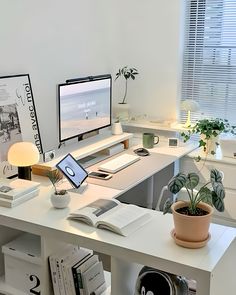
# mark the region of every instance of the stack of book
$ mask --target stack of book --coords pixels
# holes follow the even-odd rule
[[[49,261],[52,281],[53,285],[54,295],[91,295],[89,294],[100,295],[106,290],[106,286],[102,262],[98,260],[98,255],[93,255],[93,251],[84,248],[80,248],[69,244],[61,251],[55,254],[49,256]]]
[[[40,183],[32,181],[21,179],[0,179],[0,206],[6,207],[10,208],[18,205],[38,195]]]

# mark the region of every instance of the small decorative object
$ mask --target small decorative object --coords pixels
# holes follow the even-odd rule
[[[31,166],[39,162],[39,153],[38,149],[34,143],[30,142],[18,142],[12,145],[11,145],[8,151],[8,161],[11,165],[19,167],[18,168],[18,178],[24,179],[31,180]]]
[[[62,180],[63,179],[63,175],[58,169],[51,171],[47,172],[47,175],[52,184],[54,188],[54,192],[51,195],[51,201],[52,205],[56,208],[60,208],[61,209],[67,207],[70,201],[70,196],[68,192],[64,189],[58,189],[58,187],[57,187]]]
[[[184,127],[191,127],[192,123],[191,122],[191,112],[195,112],[199,110],[200,108],[200,107],[197,101],[196,101],[192,99],[186,99],[188,100],[183,100],[181,103],[181,109],[187,111],[187,119],[185,125],[184,123]]]
[[[112,134],[115,135],[119,135],[123,133],[122,126],[121,127],[121,122],[118,120],[116,120],[112,125]]]
[[[118,69],[120,70],[116,73],[116,77],[115,80],[116,80],[121,77],[123,77],[125,80],[125,89],[123,98],[121,102],[119,102],[115,109],[115,116],[119,116],[121,121],[128,121],[129,119],[129,111],[130,107],[127,103],[126,101],[128,86],[128,81],[131,77],[132,80],[135,80],[137,74],[138,75],[139,74],[137,69],[135,68],[130,68],[126,66],[123,66],[125,67]]]
[[[179,139],[177,138],[168,138],[168,143],[169,147],[178,147],[179,143]]]
[[[169,181],[168,186],[169,191],[174,194],[185,193],[188,200],[179,201],[180,197],[177,194],[178,201],[174,202],[169,199],[165,202],[163,213],[166,214],[171,209],[173,215],[175,227],[172,232],[172,236],[177,244],[190,248],[198,248],[204,246],[210,238],[209,229],[210,222],[213,211],[213,207],[220,212],[224,212],[224,205],[225,191],[222,182],[222,173],[216,169],[212,169],[210,172],[210,180],[200,188],[198,190],[194,189],[199,185],[199,176],[195,173],[190,173],[187,175],[180,173],[175,176]]]
[[[236,126],[231,126],[228,121],[228,120],[218,118],[214,119],[204,119],[198,120],[196,124],[190,129],[186,132],[181,133],[182,138],[183,136],[184,142],[185,142],[189,140],[192,134],[199,134],[200,136],[199,143],[199,147],[202,147],[206,155],[210,154],[214,155],[216,152],[216,148],[219,144],[219,136],[221,133],[225,133],[229,132],[233,134],[236,134]],[[200,161],[201,157],[199,155],[196,160]]]

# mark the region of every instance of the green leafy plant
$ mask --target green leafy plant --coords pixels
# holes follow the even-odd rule
[[[186,132],[182,132],[181,135],[183,138],[185,143],[186,142],[190,139],[192,134],[196,134],[203,135],[199,140],[199,147],[203,147],[203,149],[206,153],[207,150],[208,142],[222,133],[227,133],[229,132],[233,134],[236,134],[236,126],[231,126],[227,119],[216,118],[214,119],[202,119],[197,121],[195,125]],[[213,155],[215,154],[215,150],[210,150],[209,153]],[[219,144],[218,142],[214,143],[218,146]],[[201,159],[199,155],[198,157],[199,161]]]
[[[200,188],[197,191],[196,188],[199,183],[199,176],[195,173],[188,173],[187,175],[183,173],[179,173],[170,180],[168,184],[168,190],[174,194],[178,194],[183,187],[186,191],[189,200],[189,204],[186,200],[187,212],[186,214],[193,216],[199,215],[199,210],[198,205],[200,202],[204,202],[216,208],[220,212],[224,212],[224,205],[225,191],[224,187],[222,183],[222,174],[216,169],[212,169],[210,172],[210,180]],[[170,208],[173,203],[169,198],[165,203],[163,213],[165,214],[169,212]]]
[[[57,184],[62,181],[63,177],[63,175],[59,170],[55,169],[56,170],[48,171],[46,174],[46,175],[49,179],[51,182],[54,188],[54,191],[55,195],[65,195],[67,191],[63,189],[64,190],[60,190],[57,188]]]
[[[123,66],[125,67],[118,69],[120,70],[116,73],[116,77],[115,80],[116,80],[120,77],[124,77],[125,81],[125,89],[124,96],[122,100],[121,104],[125,104],[127,102],[125,102],[127,94],[128,79],[129,81],[130,77],[132,80],[135,80],[136,76],[137,75],[139,74],[137,69],[135,68],[128,68],[127,66]]]

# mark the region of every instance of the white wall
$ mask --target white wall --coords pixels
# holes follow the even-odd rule
[[[174,118],[176,114],[176,104],[179,64],[179,54],[180,4],[181,0],[151,0],[147,1],[139,0],[83,0],[49,0],[34,1],[30,0],[1,0],[0,21],[0,76],[23,73],[30,74],[44,151],[58,146],[57,123],[57,108],[56,85],[69,78],[108,73],[115,75],[118,68],[125,65],[137,67],[141,74],[129,84],[128,100],[134,113],[146,113],[153,117],[164,119]],[[124,84],[118,81],[113,84],[115,102],[122,96]]]

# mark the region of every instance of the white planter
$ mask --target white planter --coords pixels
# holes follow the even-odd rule
[[[217,146],[218,146],[217,143],[219,144],[219,135],[215,137],[211,137],[213,138],[207,140],[205,139],[205,135],[201,135],[200,138],[205,141],[206,141],[206,148],[205,153],[207,154],[211,154],[211,152],[216,152]]]
[[[120,122],[116,122],[112,124],[112,134],[115,135],[119,135],[123,133],[122,127]]]
[[[114,118],[118,118],[121,121],[126,122],[124,121],[129,121],[130,115],[130,105],[125,103],[126,104],[119,103],[115,105],[113,109],[113,114]]]
[[[70,196],[68,192],[66,194],[62,195],[57,195],[54,193],[52,193],[50,198],[51,202],[54,207],[59,209],[66,208],[68,205],[70,201]]]

